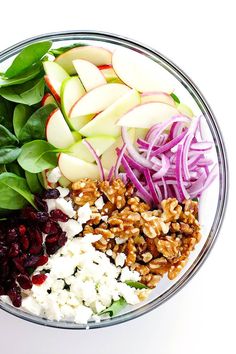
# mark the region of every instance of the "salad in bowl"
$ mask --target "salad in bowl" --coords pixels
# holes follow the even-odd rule
[[[83,36],[61,46],[51,38],[29,42],[3,63],[0,81],[0,305],[5,309],[26,319],[39,319],[50,325],[61,324],[65,327],[69,324],[82,328],[109,323],[120,316],[137,311],[151,303],[174,284],[178,282],[200,254],[201,248],[199,244],[204,240],[202,247],[206,244],[206,215],[201,215],[201,204],[209,205],[209,198],[204,198],[209,190],[218,192],[219,167],[215,143],[207,125],[205,116],[177,76],[156,60],[142,52],[142,48],[132,48],[107,40],[86,41]],[[216,203],[212,207],[215,214]]]

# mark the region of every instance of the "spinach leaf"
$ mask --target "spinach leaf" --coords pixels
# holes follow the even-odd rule
[[[179,98],[173,93],[170,94],[170,95],[174,100],[175,102],[179,104],[180,102]]]
[[[14,85],[22,84],[34,78],[42,72],[43,72],[43,67],[41,62],[39,62],[32,67],[28,69],[22,74],[18,75],[13,78],[9,79],[5,78],[0,78],[0,87],[6,87]]]
[[[6,165],[6,169],[5,172],[10,172],[21,177],[25,177],[25,175],[24,171],[19,165],[17,162],[14,162],[10,163]]]
[[[4,146],[9,146],[13,145],[13,146],[18,144],[19,142],[17,138],[6,128],[2,125],[0,125],[0,148]]]
[[[19,134],[19,138],[21,142],[25,142],[34,140],[39,139],[44,139],[46,136],[45,128],[48,117],[53,110],[55,110],[55,106],[53,104],[49,104],[40,108],[32,114],[30,118],[27,121],[21,130]]]
[[[12,131],[13,126],[12,122],[12,118],[14,106],[14,103],[10,102],[6,100],[2,97],[0,95],[0,123],[8,129]]]
[[[51,49],[48,53],[56,57],[59,56],[59,55],[64,53],[71,49],[78,47],[85,46],[85,44],[76,43],[74,44],[67,46],[56,48]]]
[[[125,282],[128,286],[133,287],[137,289],[149,289],[147,286],[137,281],[127,281],[129,280],[125,281]]]
[[[30,191],[28,187],[25,179],[16,175],[12,173],[5,172],[0,175],[0,208],[10,209],[11,210],[15,210],[23,208],[28,202],[35,207],[34,200],[34,195]]]
[[[47,41],[44,42],[42,42],[34,43],[28,46],[21,51],[16,57],[11,65],[7,70],[5,73],[5,77],[10,78],[15,77],[15,76],[20,74],[33,65],[39,61],[48,51],[51,47],[53,42]]]
[[[16,160],[19,156],[21,152],[21,148],[14,146],[7,146],[5,147],[0,147],[0,164],[8,164]]]
[[[40,102],[44,94],[45,83],[43,78],[38,78],[29,81],[21,85],[17,85],[8,87],[4,87],[0,88],[0,96],[1,96],[8,100],[13,102],[25,104],[30,106],[39,102]]]
[[[4,172],[8,172],[7,171],[5,164],[1,164],[0,167],[0,174]]]
[[[102,311],[99,315],[108,314],[109,314],[110,317],[115,316],[127,305],[127,303],[125,299],[121,297],[119,300],[113,302],[110,307],[109,307]]]
[[[23,104],[17,104],[14,110],[13,117],[13,125],[15,134],[19,139],[19,135],[23,127],[32,113],[32,111],[31,107],[28,106]]]
[[[38,176],[37,174],[34,174],[27,171],[25,171],[25,175],[27,183],[32,193],[38,193],[42,191],[42,187],[39,181]]]
[[[56,153],[61,150],[57,149],[50,144],[43,140],[34,140],[23,145],[21,153],[18,158],[18,162],[23,169],[32,173],[38,173],[46,169],[56,167],[57,163],[57,157]]]

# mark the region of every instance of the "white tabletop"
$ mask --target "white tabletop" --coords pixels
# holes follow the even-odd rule
[[[232,1],[207,1],[199,0],[195,2],[187,0],[170,1],[146,0],[141,4],[137,1],[103,1],[50,1],[41,0],[37,2],[23,0],[18,2],[6,1],[1,6],[0,28],[1,32],[0,46],[1,50],[23,39],[46,32],[71,29],[90,29],[107,31],[119,34],[135,39],[152,46],[172,60],[190,76],[206,97],[216,116],[223,132],[231,165],[231,189],[227,212],[218,240],[209,257],[201,269],[185,288],[166,303],[152,312],[140,318],[121,325],[100,330],[76,331],[51,329],[25,322],[0,310],[0,352],[6,354],[60,354],[64,353],[103,354],[143,354],[159,353],[164,354],[235,353],[235,294],[232,287],[235,282],[235,258],[236,234],[234,225],[236,209],[234,199],[236,195],[235,185],[236,177],[236,141],[235,130],[236,80],[235,39],[236,27]]]

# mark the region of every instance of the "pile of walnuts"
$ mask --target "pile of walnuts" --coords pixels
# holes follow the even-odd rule
[[[199,221],[197,220],[198,212],[198,203],[195,201],[187,200],[180,204],[173,198],[166,199],[161,202],[160,208],[154,210],[147,204],[134,195],[134,187],[130,184],[124,185],[121,179],[115,179],[111,182],[105,181],[99,181],[88,179],[82,179],[72,184],[72,197],[75,205],[82,206],[89,201],[92,212],[92,216],[85,226],[83,232],[84,236],[86,233],[101,234],[102,238],[94,244],[97,249],[104,252],[109,251],[114,261],[119,253],[126,253],[126,264],[130,269],[138,271],[141,275],[141,282],[151,288],[155,287],[163,275],[167,273],[169,279],[174,279],[186,264],[190,253],[201,238]],[[95,204],[99,197],[102,197],[104,202],[102,208],[98,209]]]

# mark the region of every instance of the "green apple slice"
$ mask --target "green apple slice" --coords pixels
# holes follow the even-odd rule
[[[71,145],[75,142],[74,138],[59,108],[57,108],[50,114],[46,123],[46,138],[49,143],[57,148],[66,148]]]
[[[93,114],[97,114],[105,109],[130,90],[126,85],[114,83],[109,84],[105,84],[95,88],[87,93],[83,96],[75,103],[70,112],[69,115],[70,118],[78,117]]]
[[[112,53],[108,50],[104,48],[95,46],[80,46],[82,47],[78,47],[71,49],[64,53],[58,56],[55,60],[55,62],[59,64],[71,75],[76,73],[75,69],[72,62],[77,59],[83,59],[88,61],[92,63],[97,66],[102,65],[107,65],[111,64],[112,57]]]
[[[82,97],[85,93],[85,90],[79,78],[75,76],[76,77],[69,77],[67,78],[62,82],[60,95],[61,97],[61,106],[63,114],[67,117],[69,116],[69,113],[72,107],[78,99]]]
[[[194,115],[193,111],[190,108],[190,107],[181,102],[182,103],[177,103],[176,106],[179,112],[184,115],[190,118],[192,118]]]
[[[166,69],[156,62],[144,55],[132,50],[125,48],[117,48],[112,57],[112,64],[115,71],[118,77],[127,85],[141,92],[156,91],[160,91],[168,93],[172,92],[175,85],[175,81],[172,75]]]
[[[180,114],[176,108],[164,103],[155,102],[146,103],[135,107],[125,114],[123,116],[119,121],[118,124],[120,126],[132,127],[137,128],[144,128],[149,129],[155,124],[162,122],[176,115]]]
[[[107,83],[123,83],[118,77],[115,72],[112,66],[110,65],[103,65],[98,67],[101,72],[104,76],[106,80]]]
[[[80,159],[69,155],[64,153],[60,153],[58,161],[58,165],[64,177],[68,179],[69,181],[74,182],[82,178],[100,179],[99,169],[98,169],[97,165]]]
[[[88,162],[94,162],[95,160],[93,156],[90,152],[84,142],[85,139],[94,149],[97,155],[100,156],[115,142],[115,138],[108,136],[97,136],[95,137],[86,138],[74,144],[70,147],[70,153],[68,153],[72,156],[77,157]]]
[[[64,188],[67,188],[71,183],[71,181],[70,181],[66,178],[63,176],[58,180],[59,185]]]
[[[168,94],[164,92],[146,92],[141,95],[141,103],[156,102],[165,103],[170,105],[174,107],[175,106],[175,102],[173,98]]]
[[[107,135],[117,137],[121,132],[121,128],[116,124],[122,116],[132,108],[140,103],[140,94],[135,90],[130,90],[106,109],[98,115],[85,126],[81,130],[80,128],[80,133],[85,136]]]
[[[117,158],[117,154],[116,150],[117,148],[121,149],[124,143],[122,138],[120,135],[116,140],[113,145],[112,145],[102,154],[101,161],[104,169],[110,170],[112,166],[114,166],[116,162]],[[135,129],[131,128],[128,132],[130,139],[130,140],[133,144],[135,140]]]
[[[41,103],[42,106],[44,106],[48,104],[55,104],[56,108],[57,107],[57,103],[55,99],[52,94],[48,93],[46,93],[43,97]]]
[[[87,92],[94,88],[107,83],[105,78],[101,71],[95,65],[90,62],[86,60],[81,59],[77,59],[73,61],[73,64],[80,79],[84,87]]]
[[[72,131],[72,134],[74,138],[75,142],[77,142],[82,139],[81,134],[77,131]]]
[[[59,65],[57,63],[49,61],[46,61],[42,63],[46,74],[45,79],[46,82],[51,92],[58,102],[60,102],[60,92],[62,83],[65,79],[69,77],[68,73]]]

